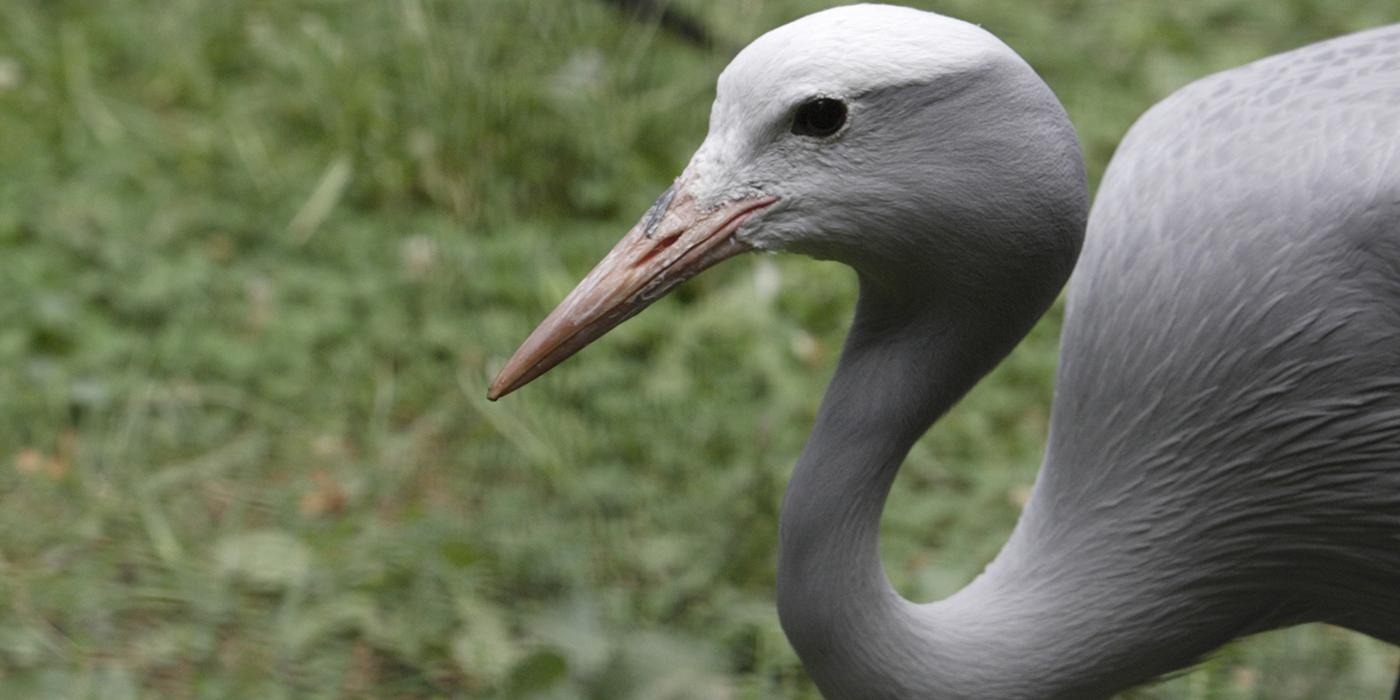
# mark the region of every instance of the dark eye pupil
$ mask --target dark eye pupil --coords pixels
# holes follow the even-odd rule
[[[818,98],[803,104],[795,114],[792,130],[795,134],[808,136],[823,137],[833,134],[844,125],[847,113],[846,106],[839,100],[828,98]]]

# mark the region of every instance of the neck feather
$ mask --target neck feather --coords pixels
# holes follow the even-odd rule
[[[1167,620],[1124,622],[1151,584],[1133,582],[1133,567],[1143,563],[1129,556],[1099,560],[1106,568],[1074,571],[1083,558],[1057,556],[1073,549],[1073,542],[1045,542],[1047,529],[1029,509],[1001,554],[976,581],[945,601],[922,606],[907,601],[891,587],[879,558],[879,520],[891,485],[911,445],[1021,338],[1045,307],[1031,308],[994,321],[976,321],[989,315],[948,304],[926,306],[897,301],[863,279],[856,318],[807,444],[787,489],[781,513],[777,603],[783,628],[817,684],[828,698],[1100,697],[1193,661],[1192,650],[1173,645],[1171,657],[1154,657],[1170,639]],[[1172,610],[1171,601],[1155,609]]]
[[[778,576],[778,607],[783,627],[818,686],[831,698],[929,697],[927,666],[942,666],[944,629],[935,637],[923,610],[900,596],[888,581],[879,556],[879,523],[885,501],[900,465],[915,441],[1006,352],[970,335],[961,320],[972,316],[949,306],[913,302],[909,293],[897,295],[862,278],[860,302],[835,374],[827,390],[812,433],[790,481],[782,506]],[[1003,343],[1007,349],[1025,332]],[[939,687],[939,697],[955,697]]]

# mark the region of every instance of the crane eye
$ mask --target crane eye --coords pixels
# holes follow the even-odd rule
[[[839,100],[831,98],[815,98],[804,103],[799,107],[794,115],[791,130],[794,134],[821,138],[833,135],[845,124],[847,116],[847,106]]]

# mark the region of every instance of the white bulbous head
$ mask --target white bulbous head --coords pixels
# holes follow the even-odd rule
[[[494,381],[488,396],[496,399],[537,377],[693,275],[746,249],[783,250],[842,261],[858,270],[866,288],[894,300],[938,299],[944,308],[997,308],[997,314],[963,315],[1002,326],[995,353],[1004,351],[1054,299],[1077,258],[1087,212],[1086,184],[1077,140],[1062,107],[1032,69],[994,36],[966,22],[906,8],[860,4],[820,12],[771,31],[743,50],[720,76],[707,137],[679,179],[521,346]]]
[[[908,8],[880,5],[856,5],[819,12],[770,31],[745,48],[720,75],[708,135],[680,180],[705,207],[755,194],[778,197],[777,203],[749,219],[738,231],[739,240],[759,249],[791,251],[846,262],[871,275],[885,274],[911,256],[942,260],[950,276],[973,267],[1015,267],[1026,254],[1067,274],[1077,253],[1088,205],[1079,145],[1062,107],[1030,67],[998,38],[967,22]],[[833,133],[826,132],[842,109],[845,117]]]

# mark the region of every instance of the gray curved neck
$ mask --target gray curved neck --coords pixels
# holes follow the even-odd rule
[[[903,599],[888,582],[879,555],[879,521],[889,489],[912,443],[1005,353],[974,338],[958,319],[970,316],[928,303],[897,301],[862,279],[861,298],[838,367],[824,397],[811,436],[795,468],[782,504],[777,592],[780,619],[789,638],[824,695],[832,699],[928,697],[928,666],[940,666],[940,641],[949,630],[930,628],[922,609]]]
[[[913,443],[1023,336],[1044,308],[1029,308],[1004,316],[934,304],[896,304],[864,281],[856,318],[808,442],[786,491],[781,514],[777,599],[782,626],[814,680],[830,700],[859,698],[1100,697],[1166,670],[1161,658],[1149,660],[1159,630],[1147,625],[1125,631],[1111,615],[1134,602],[1108,599],[1133,586],[1106,586],[1074,570],[1034,539],[1040,529],[1026,526],[1034,514],[1028,511],[1002,553],[975,582],[945,601],[920,606],[903,599],[887,580],[879,555],[879,523],[884,504],[899,467]]]
[[[901,364],[903,359],[882,339],[861,337],[853,331],[824,399],[811,436],[797,464],[784,497],[781,511],[777,595],[779,616],[785,632],[823,694],[834,699],[866,697],[862,689],[891,679],[886,669],[894,654],[925,653],[907,602],[890,586],[879,556],[879,523],[886,497],[902,460],[921,430],[899,427],[906,419],[893,401],[883,400],[895,388],[880,379],[904,372],[880,372],[889,363]]]

